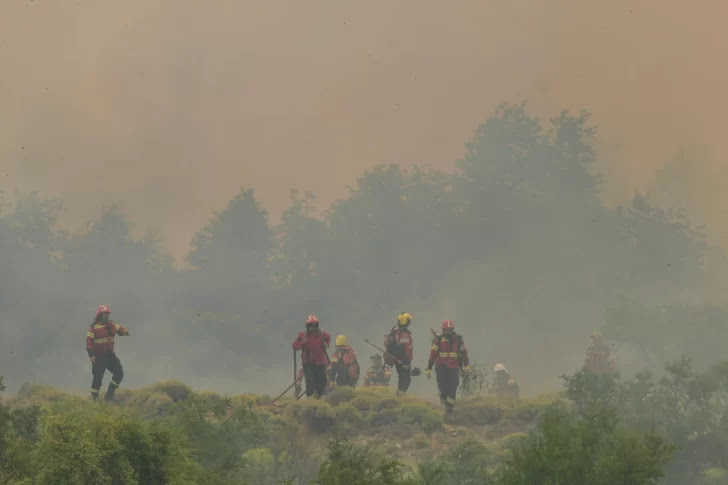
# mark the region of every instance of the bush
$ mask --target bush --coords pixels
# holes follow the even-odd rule
[[[519,432],[515,432],[504,436],[501,440],[501,446],[506,449],[512,449],[516,448],[524,443],[528,437],[528,433]]]
[[[377,407],[378,399],[373,396],[367,395],[359,395],[350,401],[351,405],[355,407],[358,411],[368,411],[373,410]]]
[[[356,397],[357,393],[355,388],[347,386],[340,386],[333,389],[332,392],[325,397],[325,401],[329,403],[332,406],[336,406],[342,403],[350,401]]]
[[[327,446],[327,456],[316,478],[313,483],[319,485],[374,485],[415,485],[414,481],[405,477],[405,466],[398,461],[388,457],[377,448],[360,446],[344,440],[330,442]]]
[[[360,412],[350,404],[346,404],[335,407],[333,410],[335,422],[335,430],[339,433],[348,434],[346,435],[357,433],[361,428],[364,420]]]
[[[192,390],[184,384],[178,381],[161,381],[148,388],[151,392],[155,392],[165,394],[175,403],[186,400],[190,396],[193,394]]]
[[[297,422],[306,426],[312,431],[319,433],[323,433],[329,430],[333,426],[335,419],[333,409],[329,404],[324,401],[318,400],[303,400],[292,403],[285,412]]]
[[[464,400],[457,402],[456,409],[453,420],[454,424],[464,426],[481,425],[479,426],[492,425],[498,423],[506,412],[492,400]]]

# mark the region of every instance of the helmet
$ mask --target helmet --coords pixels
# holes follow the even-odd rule
[[[442,330],[452,330],[454,329],[454,325],[452,321],[450,320],[445,320],[442,325]]]
[[[310,315],[307,317],[306,324],[306,325],[317,324],[319,323],[319,321],[315,315]]]
[[[592,339],[596,341],[598,341],[602,340],[602,334],[599,332],[593,332],[591,336]]]
[[[111,313],[109,307],[105,305],[102,305],[98,307],[96,311],[96,316],[98,319],[99,315],[106,313]]]
[[[338,346],[347,346],[348,344],[347,339],[344,335],[340,335],[336,338],[335,345]]]
[[[506,370],[503,364],[499,363],[497,363],[494,368],[494,372],[503,371],[505,371]]]
[[[408,325],[411,321],[411,316],[408,312],[403,312],[398,315],[397,319],[398,325]]]
[[[376,361],[381,361],[382,359],[382,358],[381,354],[376,354],[372,356],[371,355],[371,360]]]

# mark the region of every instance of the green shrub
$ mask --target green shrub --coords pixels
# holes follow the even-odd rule
[[[317,485],[415,485],[414,480],[406,478],[406,471],[404,465],[398,461],[388,457],[380,450],[374,447],[367,447],[356,445],[346,440],[332,441],[327,446],[327,456],[316,478],[313,483]]]
[[[352,387],[346,386],[340,386],[333,389],[332,392],[325,397],[325,401],[329,403],[332,406],[336,406],[342,403],[351,401],[353,399],[357,396],[356,389]]]
[[[350,404],[344,404],[333,408],[335,423],[335,428],[337,432],[349,435],[358,432],[362,427],[364,420],[360,412]]]
[[[377,406],[378,400],[376,397],[369,395],[359,395],[349,402],[353,406],[358,410],[363,412],[368,411],[374,410]]]
[[[292,403],[285,412],[297,422],[306,426],[312,431],[319,433],[323,433],[329,430],[333,426],[335,419],[333,409],[327,402],[320,400],[303,400]]]
[[[501,440],[501,444],[503,448],[508,449],[513,449],[523,444],[528,437],[528,434],[523,432],[515,432],[504,436]]]
[[[178,381],[163,381],[155,384],[149,388],[151,392],[156,392],[165,394],[171,398],[174,403],[186,400],[189,396],[193,394],[192,390],[184,384]]]

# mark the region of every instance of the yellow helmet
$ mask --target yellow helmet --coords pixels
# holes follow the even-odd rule
[[[411,321],[411,316],[408,312],[403,312],[398,315],[397,319],[398,325],[406,325],[410,323]]]
[[[343,335],[339,335],[336,339],[335,344],[337,346],[348,346],[347,338]]]

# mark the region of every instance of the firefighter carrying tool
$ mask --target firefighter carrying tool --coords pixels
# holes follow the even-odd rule
[[[106,305],[98,306],[94,321],[89,328],[86,339],[86,348],[92,367],[91,399],[97,401],[102,383],[104,374],[107,369],[112,373],[112,380],[109,384],[105,397],[107,401],[113,400],[115,391],[119,386],[124,376],[122,364],[114,352],[114,340],[116,335],[123,336],[131,335],[129,330],[109,319],[110,310]]]
[[[324,395],[327,382],[326,368],[329,363],[329,359],[326,349],[330,346],[331,338],[329,334],[319,329],[319,320],[313,315],[309,315],[306,321],[306,330],[299,333],[292,345],[294,351],[300,350],[302,352],[301,359],[303,366],[307,397],[313,397],[317,399]]]
[[[470,370],[468,354],[461,335],[455,333],[453,321],[447,320],[442,323],[442,334],[434,337],[426,373],[427,377],[431,378],[431,370],[435,365],[437,382],[441,401],[445,408],[447,415],[451,415],[453,411],[459,382],[459,370],[466,372]]]
[[[413,359],[413,345],[412,334],[409,328],[412,316],[406,312],[401,312],[397,318],[397,323],[386,336],[384,342],[385,351],[384,358],[387,365],[394,365],[397,371],[398,377],[398,385],[397,396],[406,393],[410,385],[412,375],[410,366]]]

